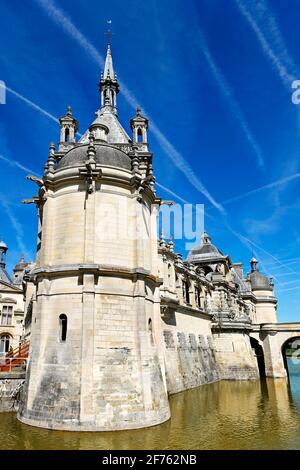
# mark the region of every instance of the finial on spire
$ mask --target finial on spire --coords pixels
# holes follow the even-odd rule
[[[250,262],[251,268],[251,272],[258,271],[258,263],[257,259],[253,256]]]
[[[112,23],[112,20],[107,20],[108,27],[107,36],[107,43],[109,47],[110,45],[111,35],[111,31],[110,27]]]
[[[52,141],[51,140],[49,147],[50,155],[54,155],[55,151],[55,143]]]
[[[174,236],[170,235],[168,246],[170,251],[173,252],[174,250],[174,246],[173,237]]]
[[[211,242],[211,238],[205,230],[202,236],[201,235],[202,244],[210,244]]]

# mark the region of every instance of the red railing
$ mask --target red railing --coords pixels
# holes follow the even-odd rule
[[[7,353],[6,354],[2,359],[0,356],[0,372],[9,372],[16,367],[20,365],[27,360],[29,353],[29,351],[30,341],[26,341],[22,343],[18,346],[18,347],[11,351]]]

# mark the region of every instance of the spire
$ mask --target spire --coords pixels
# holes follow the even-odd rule
[[[111,52],[110,43],[108,43],[105,64],[104,68],[103,79],[107,79],[112,78],[110,79],[115,79],[115,73],[114,73],[112,57]]]
[[[106,57],[105,62],[104,71],[101,75],[99,86],[100,93],[101,99],[101,111],[113,112],[117,116],[117,102],[116,98],[119,91],[119,86],[116,73],[114,72],[110,41],[110,30],[108,33],[108,41]]]

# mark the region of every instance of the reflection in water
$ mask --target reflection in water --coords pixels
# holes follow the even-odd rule
[[[298,358],[290,358],[292,359],[287,359],[287,364],[289,372],[290,389],[293,401],[300,412],[300,359]]]
[[[0,413],[0,449],[300,449],[300,360],[298,365],[289,364],[291,390],[286,379],[269,379],[262,381],[240,381],[236,382],[226,381],[203,386],[172,396],[170,400],[172,419],[162,425],[146,429],[118,432],[86,433],[51,431],[27,426],[18,422],[14,413]]]

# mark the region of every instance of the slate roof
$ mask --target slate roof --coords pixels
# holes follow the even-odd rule
[[[96,152],[95,159],[96,163],[107,166],[112,166],[128,170],[131,170],[131,158],[125,153],[121,150],[103,143],[99,144],[100,143],[95,142],[95,148]],[[69,150],[62,158],[58,164],[57,169],[76,166],[81,165],[88,159],[87,155],[87,151],[88,145],[85,144],[76,146]]]

